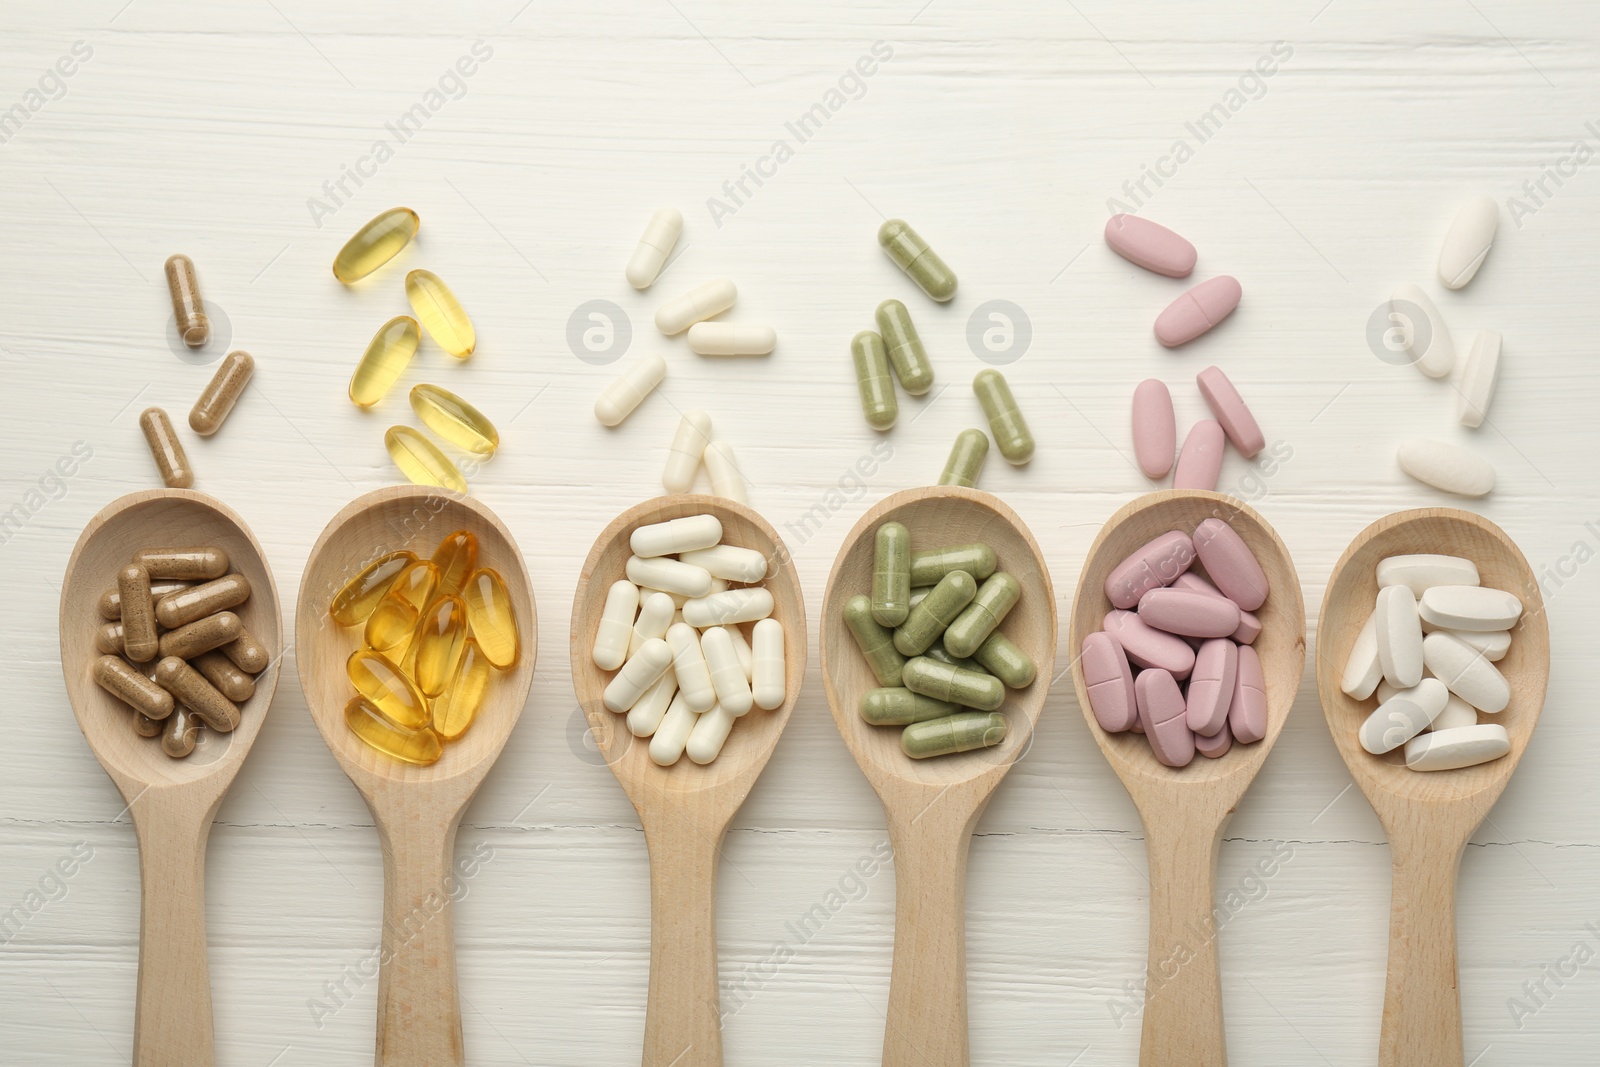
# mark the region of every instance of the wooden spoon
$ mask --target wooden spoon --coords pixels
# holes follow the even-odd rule
[[[1057,616],[1052,582],[1038,545],[1017,514],[991,494],[967,488],[943,486],[906,489],[884,499],[866,513],[846,537],[825,589],[820,662],[836,727],[884,806],[894,858],[896,893],[896,931],[882,1063],[887,1067],[954,1067],[968,1063],[964,897],[969,844],[974,827],[999,782],[1027,750],[1054,674]],[[862,694],[879,685],[843,621],[844,604],[854,595],[871,593],[877,527],[890,520],[908,527],[914,551],[975,542],[988,543],[998,555],[1000,568],[1017,578],[1025,592],[1001,628],[1037,665],[1036,681],[1024,689],[1006,692],[1007,735],[995,748],[913,761],[899,749],[901,729],[869,725],[857,711]]]
[[[1227,1060],[1215,937],[1195,933],[1211,929],[1218,842],[1238,803],[1261,768],[1284,725],[1299,685],[1305,658],[1305,616],[1299,580],[1290,555],[1274,530],[1248,505],[1217,492],[1166,489],[1142,496],[1115,512],[1091,546],[1075,595],[1069,635],[1076,693],[1091,734],[1130,794],[1144,824],[1151,886],[1148,972],[1139,1063],[1145,1067],[1222,1067]],[[1198,756],[1185,768],[1168,768],[1156,759],[1145,736],[1133,733],[1107,734],[1093,716],[1080,664],[1083,638],[1099,629],[1111,605],[1103,590],[1108,573],[1141,545],[1173,529],[1190,535],[1201,521],[1216,516],[1243,538],[1267,576],[1270,593],[1257,614],[1263,629],[1254,646],[1262,663],[1268,708],[1268,730],[1261,742],[1235,746],[1218,760]]]
[[[501,752],[526,703],[537,652],[537,611],[522,556],[509,530],[483,503],[435,488],[407,485],[386,487],[358,497],[333,517],[313,547],[302,578],[296,613],[297,663],[309,710],[329,749],[366,801],[378,829],[384,862],[384,915],[379,975],[376,1062],[383,1067],[441,1067],[464,1064],[461,1014],[457,993],[451,895],[455,835],[465,808]],[[346,726],[344,708],[355,692],[346,672],[346,659],[362,642],[362,628],[338,626],[327,613],[332,596],[373,558],[404,547],[427,559],[447,533],[467,528],[479,538],[479,565],[496,570],[505,580],[520,631],[521,655],[512,669],[495,675],[473,726],[432,765],[419,766],[393,759],[367,746]]]
[[[172,1063],[205,1067],[214,1063],[214,1037],[205,929],[204,876],[206,842],[214,815],[261,730],[276,687],[282,647],[281,619],[276,587],[263,550],[239,516],[217,500],[193,490],[167,489],[133,492],[110,503],[87,524],[72,552],[64,578],[59,616],[61,659],[68,694],[84,738],[126,801],[138,841],[141,875],[140,947],[133,1059],[134,1067],[166,1067]],[[227,551],[232,569],[249,580],[252,592],[247,602],[231,610],[275,656],[255,680],[254,694],[241,705],[241,724],[228,735],[205,730],[194,752],[184,760],[166,757],[157,739],[135,734],[131,708],[93,682],[100,595],[115,586],[117,572],[140,549],[211,544]]]
[[[640,817],[649,851],[651,874],[651,961],[642,1063],[647,1067],[718,1067],[722,1063],[715,912],[716,863],[724,830],[766,765],[788,721],[801,688],[807,656],[806,620],[802,591],[789,551],[775,530],[755,510],[722,497],[680,493],[646,501],[620,514],[602,530],[585,562],[575,591],[571,629],[571,664],[575,691],[598,748]],[[764,584],[774,597],[772,617],[783,624],[787,695],[781,707],[767,712],[757,707],[738,720],[716,759],[703,767],[684,757],[668,768],[655,764],[648,755],[648,739],[632,736],[623,717],[604,708],[601,694],[614,673],[601,670],[592,659],[593,642],[609,587],[624,576],[631,532],[639,526],[700,514],[713,514],[723,523],[723,542],[763,552],[770,564]]]
[[[1524,753],[1542,710],[1549,673],[1549,634],[1539,585],[1522,552],[1497,525],[1478,515],[1452,508],[1428,508],[1395,513],[1372,523],[1357,536],[1334,567],[1323,602],[1318,629],[1317,681],[1325,716],[1338,749],[1388,834],[1394,864],[1389,958],[1379,1054],[1381,1067],[1462,1067],[1463,1050],[1455,935],[1455,883],[1464,847],[1501,794]],[[1361,748],[1356,732],[1376,704],[1348,697],[1340,688],[1344,663],[1376,600],[1376,564],[1388,555],[1436,553],[1465,557],[1478,565],[1482,585],[1518,593],[1525,606],[1506,656],[1496,665],[1510,683],[1511,699],[1506,710],[1484,719],[1506,726],[1511,746],[1507,756],[1478,766],[1439,772],[1415,772],[1405,768],[1403,748],[1377,757]]]

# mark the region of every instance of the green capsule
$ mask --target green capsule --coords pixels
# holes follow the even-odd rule
[[[898,407],[887,356],[882,337],[874,331],[863,330],[852,339],[851,348],[862,409],[868,423],[873,429],[886,430],[893,426],[897,418]]]
[[[904,725],[947,716],[960,711],[960,705],[920,695],[902,687],[869,689],[863,696],[859,706],[859,714],[864,721],[874,725]]]
[[[982,580],[993,574],[997,566],[997,555],[990,546],[980,543],[972,543],[913,553],[911,560],[911,583],[912,587],[936,585],[948,572],[965,571],[975,579]]]
[[[872,616],[885,627],[896,627],[904,622],[910,610],[910,533],[902,523],[890,522],[879,525],[875,537],[875,565],[872,589]]]
[[[1014,465],[1026,464],[1031,458],[1035,449],[1035,441],[1003,375],[999,371],[989,368],[978,373],[973,380],[973,389],[989,421],[991,433],[1003,457]]]
[[[973,658],[1008,688],[1016,689],[1025,688],[1033,682],[1036,674],[1036,665],[1019,647],[1002,633],[994,632],[975,651]]]
[[[956,570],[946,574],[895,632],[894,643],[898,651],[907,656],[920,655],[941,636],[949,625],[973,599],[977,591],[977,583],[968,572]]]
[[[996,629],[1020,598],[1022,586],[1015,578],[1004,572],[997,571],[983,583],[970,604],[951,622],[944,635],[944,646],[952,654],[961,658],[971,657],[977,649]]]
[[[975,486],[987,456],[989,445],[987,435],[979,429],[965,429],[957,435],[946,464],[938,482],[939,485],[951,485],[971,488]]]
[[[877,326],[886,346],[889,360],[902,387],[911,395],[924,395],[931,387],[935,378],[931,364],[906,306],[899,300],[889,299],[878,305],[875,315]]]
[[[891,219],[884,222],[878,233],[878,241],[893,261],[931,298],[945,303],[955,295],[957,278],[944,262],[907,223],[899,219]]]
[[[987,670],[973,658],[959,658],[951,654],[941,642],[935,644],[926,650],[923,655],[941,662],[981,674],[988,674]]]
[[[932,586],[913,587],[910,592],[909,607],[914,609],[919,602],[932,590]]]
[[[855,595],[844,606],[844,619],[880,685],[888,687],[900,686],[905,659],[893,645],[893,632],[884,627],[873,618],[871,599],[864,595]]]
[[[911,758],[920,759],[992,747],[1004,740],[1007,730],[1007,719],[1002,713],[960,712],[943,718],[928,720],[907,726],[901,733],[901,750]]]
[[[925,655],[906,660],[903,668],[902,681],[905,687],[923,695],[986,711],[994,711],[1004,701],[1005,687],[999,678],[938,661]]]

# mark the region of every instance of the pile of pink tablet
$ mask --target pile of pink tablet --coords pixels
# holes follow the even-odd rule
[[[1244,540],[1223,520],[1213,517],[1200,522],[1191,536],[1175,530],[1153,539],[1126,558],[1107,577],[1104,589],[1113,609],[1104,616],[1104,629],[1084,637],[1081,666],[1093,715],[1106,732],[1143,732],[1159,762],[1176,768],[1188,765],[1197,752],[1211,759],[1224,755],[1234,743],[1258,742],[1267,732],[1267,712],[1263,670],[1253,644],[1263,628],[1255,613],[1266,601],[1269,590],[1266,575]],[[1191,570],[1197,559],[1207,576]]]

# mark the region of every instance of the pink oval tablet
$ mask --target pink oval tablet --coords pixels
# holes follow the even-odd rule
[[[1174,767],[1186,766],[1193,759],[1195,751],[1194,735],[1187,725],[1184,698],[1173,675],[1163,670],[1146,670],[1139,675],[1135,683],[1136,697],[1142,725],[1153,752],[1161,763]]]
[[[1241,610],[1239,614],[1240,620],[1239,625],[1233,633],[1228,636],[1237,643],[1245,645],[1253,644],[1262,631],[1262,627],[1258,617],[1254,613]],[[1221,598],[1223,594],[1200,574],[1190,570],[1179,576],[1172,584],[1172,588],[1183,589]]]
[[[1103,628],[1115,638],[1132,664],[1144,668],[1159,669],[1180,677],[1187,676],[1194,664],[1194,651],[1182,638],[1150,627],[1141,621],[1135,612],[1124,610],[1114,610],[1105,615]]]
[[[1258,654],[1251,646],[1238,647],[1234,692],[1228,715],[1229,727],[1236,740],[1243,744],[1253,743],[1264,738],[1267,726],[1267,707],[1264,678]]]
[[[1091,708],[1097,721],[1104,730],[1115,733],[1129,730],[1137,721],[1138,715],[1135,696],[1133,675],[1125,654],[1113,635],[1102,631],[1086,635],[1082,647],[1081,666]]]
[[[1191,428],[1177,461],[1173,489],[1215,490],[1222,466],[1226,437],[1220,424],[1212,420],[1201,420]]]
[[[1158,480],[1163,477],[1172,469],[1176,447],[1176,431],[1174,409],[1170,393],[1164,383],[1156,379],[1146,379],[1137,386],[1133,397],[1132,422],[1135,453],[1140,468],[1147,477]]]
[[[1242,610],[1255,611],[1264,603],[1269,591],[1266,576],[1250,549],[1235,531],[1219,518],[1208,518],[1198,525],[1192,539],[1197,553],[1212,583]]]
[[[1181,278],[1190,274],[1197,260],[1197,251],[1190,242],[1165,227],[1135,215],[1117,214],[1109,219],[1105,228],[1105,240],[1112,249],[1124,258],[1143,268],[1162,275]]]
[[[1169,587],[1151,590],[1141,598],[1138,609],[1141,620],[1153,627],[1180,636],[1210,639],[1229,637],[1239,626],[1239,608],[1226,598],[1200,592]]]
[[[1225,726],[1235,690],[1238,660],[1238,646],[1225,637],[1206,641],[1198,651],[1187,691],[1187,725],[1196,733],[1208,737],[1213,736]]]
[[[1188,569],[1195,559],[1194,546],[1189,536],[1179,531],[1171,531],[1148,542],[1118,564],[1106,578],[1105,593],[1116,608],[1133,609],[1146,591],[1169,584]]]
[[[1231,749],[1233,740],[1231,731],[1225,721],[1222,728],[1213,736],[1196,735],[1194,740],[1197,752],[1206,758],[1217,759],[1224,755]]]
[[[1202,282],[1178,297],[1156,319],[1154,331],[1159,342],[1165,347],[1176,347],[1194,339],[1217,325],[1235,309],[1242,297],[1242,288],[1234,277],[1224,275]]]
[[[1219,367],[1211,366],[1197,374],[1197,384],[1208,406],[1232,443],[1246,458],[1255,457],[1264,447],[1264,436],[1258,424],[1231,381]]]

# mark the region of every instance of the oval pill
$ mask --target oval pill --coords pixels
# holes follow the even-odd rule
[[[1150,590],[1141,599],[1138,606],[1139,617],[1147,624],[1161,630],[1182,636],[1205,639],[1229,638],[1238,627],[1241,615],[1237,605],[1227,599],[1189,590],[1167,587]]]
[[[1396,458],[1403,472],[1419,481],[1443,491],[1466,497],[1481,497],[1493,490],[1496,478],[1495,470],[1489,462],[1466,448],[1441,441],[1426,439],[1410,439],[1399,445]]]
[[[887,522],[880,525],[875,532],[875,549],[872,591],[873,616],[884,626],[895,627],[905,622],[909,613],[911,540],[909,531],[902,523]]]
[[[1162,311],[1155,321],[1154,330],[1157,340],[1165,347],[1176,347],[1195,339],[1213,328],[1235,310],[1242,296],[1242,287],[1234,277],[1223,275],[1202,282],[1181,295]]]
[[[955,571],[965,571],[975,579],[984,580],[995,572],[998,560],[994,549],[986,544],[977,542],[912,553],[911,561],[911,586],[916,587],[932,587],[948,574]]]
[[[1215,491],[1220,474],[1226,441],[1225,434],[1220,424],[1213,420],[1201,420],[1194,424],[1186,438],[1176,463],[1173,485],[1173,489],[1183,489]]]
[[[716,515],[704,514],[678,518],[634,528],[630,536],[630,547],[636,557],[655,557],[710,548],[720,542],[724,529]]]
[[[781,706],[786,698],[786,665],[783,626],[777,619],[768,618],[756,622],[752,634],[751,673],[752,693],[755,705],[765,710],[772,710]]]
[[[738,466],[732,446],[728,442],[718,439],[708,445],[704,455],[704,460],[711,483],[713,494],[743,504],[749,502],[745,477]]]
[[[925,349],[906,306],[900,300],[888,299],[879,304],[875,312],[875,320],[886,349],[889,361],[901,385],[909,395],[919,396],[928,392],[934,382],[934,374]]]
[[[1497,331],[1480,329],[1474,335],[1469,347],[1458,385],[1458,417],[1461,425],[1470,428],[1478,428],[1484,421],[1497,385],[1503,336]]]
[[[1390,320],[1405,338],[1405,349],[1415,367],[1428,377],[1437,379],[1447,376],[1455,364],[1455,346],[1450,330],[1430,297],[1416,285],[1403,285],[1394,290],[1390,299]],[[1412,307],[1425,319],[1426,330],[1421,328],[1423,324],[1413,321]]]
[[[1404,689],[1417,685],[1423,674],[1422,637],[1416,599],[1407,586],[1392,586],[1379,590],[1375,615],[1375,635],[1379,658],[1384,678],[1397,688]]]
[[[691,626],[699,628],[730,625],[761,620],[771,615],[775,602],[770,591],[763,587],[747,587],[730,589],[691,599],[682,606],[683,620]]]
[[[174,707],[173,697],[169,692],[117,655],[102,655],[94,663],[93,678],[98,685],[148,718],[154,720],[161,720],[172,714]]]
[[[1458,696],[1452,693],[1447,700],[1445,708],[1430,724],[1430,732],[1472,726],[1478,723],[1477,710]]]
[[[1341,690],[1360,701],[1372,695],[1384,677],[1378,648],[1377,627],[1378,612],[1374,611],[1360,630],[1347,657],[1341,678]]]
[[[1112,733],[1124,732],[1131,728],[1138,715],[1134,689],[1134,678],[1125,654],[1113,635],[1104,631],[1096,631],[1085,636],[1081,647],[1080,668],[1092,711],[1101,728]]]
[[[622,713],[629,711],[647,689],[656,683],[673,662],[673,652],[665,640],[656,638],[645,642],[622,667],[604,689],[602,700],[604,705],[611,712]]]
[[[1470,631],[1490,631],[1509,630],[1521,616],[1523,603],[1513,594],[1506,591],[1476,586],[1434,586],[1425,591],[1419,602],[1418,612],[1421,620],[1441,628]]]
[[[499,445],[499,434],[493,423],[474,406],[459,396],[439,386],[424,383],[413,387],[409,395],[411,406],[423,423],[441,437],[459,447],[479,455],[492,455]]]
[[[878,241],[892,260],[931,298],[939,302],[946,302],[954,296],[957,286],[957,278],[947,265],[907,223],[899,219],[889,219],[883,223],[878,232]]]
[[[1263,628],[1255,613],[1239,610],[1240,623],[1230,636],[1237,644],[1251,645],[1259,636]],[[1223,594],[1207,580],[1191,570],[1181,575],[1171,583],[1173,588],[1180,588],[1218,598],[1222,598]]]
[[[369,407],[382,399],[408,366],[420,342],[420,328],[417,321],[408,316],[401,315],[390,319],[377,330],[368,344],[350,380],[348,394],[352,402],[361,407]]]
[[[901,750],[914,760],[952,754],[996,746],[1003,741],[1007,732],[1007,720],[1003,714],[975,712],[957,712],[944,718],[928,720],[908,725],[901,733]]]
[[[1170,229],[1136,215],[1121,213],[1108,218],[1103,237],[1110,248],[1129,262],[1158,274],[1176,278],[1188,277],[1197,261],[1197,251],[1191,243]]]
[[[663,486],[669,493],[686,493],[692,486],[703,456],[712,436],[713,429],[711,419],[704,411],[692,410],[683,414],[670,446],[668,459],[663,471]]]
[[[1178,678],[1187,677],[1194,665],[1194,650],[1181,637],[1147,626],[1134,611],[1113,610],[1104,617],[1103,628],[1115,637],[1130,661],[1141,668],[1165,670]]]
[[[1149,541],[1118,564],[1107,577],[1104,584],[1105,594],[1115,608],[1133,609],[1148,590],[1171,584],[1192,565],[1196,557],[1196,548],[1192,539],[1180,531],[1171,531]],[[913,579],[916,584],[915,564]]]
[[[233,408],[253,374],[254,360],[248,352],[236,350],[226,355],[203,392],[192,407],[188,420],[192,430],[203,437],[216,433]]]
[[[880,335],[873,331],[863,329],[854,336],[851,343],[851,350],[862,410],[868,424],[875,430],[886,430],[893,426],[897,418],[898,408],[886,350]]]
[[[981,672],[975,671],[927,657],[919,656],[907,660],[902,673],[904,687],[925,696],[985,711],[994,711],[1004,702],[1005,688],[1000,679]]]
[[[1206,758],[1217,759],[1224,755],[1231,749],[1233,738],[1226,720],[1220,730],[1213,736],[1208,736],[1196,734],[1194,739],[1197,753]]]
[[[167,595],[156,602],[155,611],[157,622],[168,629],[174,629],[241,604],[249,598],[251,590],[248,580],[238,573],[229,575]]]
[[[172,695],[176,704],[187,708],[211,728],[224,733],[234,731],[240,720],[240,709],[181,657],[169,656],[162,659],[156,668],[155,681]]]
[[[604,426],[613,427],[621,424],[662,381],[667,373],[667,364],[659,354],[652,353],[640,357],[607,386],[596,401],[594,409],[597,418]]]
[[[175,254],[167,259],[164,269],[178,333],[184,344],[191,348],[203,347],[210,338],[210,326],[192,262],[187,255]]]
[[[433,443],[412,427],[396,425],[387,429],[384,439],[386,449],[398,469],[414,484],[435,486],[461,494],[468,493],[468,486],[458,467]]]
[[[147,566],[135,561],[119,569],[117,580],[121,611],[123,649],[129,659],[136,663],[144,663],[155,659],[159,650],[158,626],[150,591],[150,579]]]
[[[959,658],[971,657],[1004,620],[1021,597],[1023,587],[1014,577],[1002,571],[996,571],[978,589],[971,601],[950,624],[943,635],[943,641],[947,650]]]
[[[883,626],[873,617],[871,601],[868,596],[858,594],[848,599],[843,610],[844,620],[880,686],[897,687],[901,685],[905,658],[895,647],[893,631]]]
[[[1221,519],[1209,518],[1199,523],[1192,537],[1195,553],[1213,584],[1243,611],[1254,611],[1261,607],[1269,593],[1268,580],[1253,553],[1237,532]]]
[[[193,471],[186,454],[167,413],[162,408],[152,407],[142,412],[139,420],[141,429],[164,484],[169,488],[190,488],[193,484]]]
[[[145,549],[135,553],[133,562],[144,566],[151,580],[205,581],[222,577],[228,571],[229,558],[225,550],[214,546]]]
[[[363,278],[391,259],[414,238],[420,227],[420,220],[416,212],[406,207],[396,207],[383,212],[368,221],[342,246],[333,263],[333,273],[342,282],[348,284]]]
[[[1447,701],[1448,690],[1437,678],[1424,678],[1416,686],[1402,689],[1372,712],[1360,728],[1358,737],[1364,749],[1375,755],[1386,753],[1404,744],[1422,732],[1443,709]]]
[[[1426,667],[1454,694],[1478,710],[1491,715],[1503,711],[1510,701],[1509,682],[1490,661],[1476,650],[1448,634],[1436,632],[1427,636],[1423,642],[1423,656]]]
[[[937,484],[958,486],[971,488],[975,487],[989,450],[988,437],[982,430],[968,428],[958,433],[946,463]]]
[[[720,314],[734,305],[737,295],[736,286],[729,278],[723,277],[704,282],[663,305],[655,313],[655,324],[662,333],[671,336],[685,331],[692,325]]]
[[[1003,374],[991,367],[978,372],[973,381],[973,389],[989,422],[990,432],[1002,456],[1013,465],[1024,465],[1031,459],[1035,450],[1035,440],[1015,400],[1008,383]]]
[[[1440,251],[1437,271],[1440,282],[1447,288],[1454,290],[1464,287],[1476,275],[1492,246],[1498,227],[1499,216],[1497,202],[1486,196],[1476,196],[1464,203],[1455,216],[1447,232]]]
[[[1150,479],[1162,479],[1172,468],[1176,451],[1176,429],[1174,409],[1170,393],[1164,383],[1156,379],[1146,379],[1137,386],[1133,397],[1132,418],[1133,438],[1136,458],[1142,472]]]
[[[717,544],[707,548],[681,552],[679,556],[680,562],[700,567],[716,578],[750,584],[763,580],[767,576],[768,566],[767,558],[758,551],[729,544]]]
[[[680,237],[683,226],[683,217],[677,209],[664,206],[653,213],[625,269],[625,278],[634,289],[647,289],[654,283]]]
[[[775,347],[777,338],[775,329],[771,325],[761,324],[718,321],[701,321],[689,327],[687,337],[690,349],[701,356],[756,356],[770,354]]]
[[[1186,720],[1190,729],[1199,736],[1212,737],[1225,727],[1236,685],[1239,646],[1225,636],[1204,641],[1196,653],[1195,664],[1188,682],[1186,697]]]
[[[1510,750],[1509,736],[1503,725],[1490,723],[1463,727],[1422,734],[1407,742],[1405,752],[1407,768],[1422,772],[1458,769],[1492,761],[1506,755]]]
[[[1393,585],[1407,585],[1419,599],[1430,587],[1446,585],[1477,586],[1481,583],[1477,565],[1469,559],[1441,554],[1410,554],[1388,557],[1378,562],[1376,569],[1377,584],[1380,588]]]
[[[1262,740],[1267,730],[1267,707],[1264,674],[1258,654],[1253,647],[1239,646],[1234,694],[1230,703],[1228,725],[1234,739],[1243,745]]]
[[[1196,381],[1205,401],[1232,444],[1247,458],[1254,458],[1265,446],[1264,436],[1256,420],[1231,381],[1219,367],[1210,366],[1198,373]]]
[[[625,662],[640,598],[638,587],[626,580],[618,580],[609,588],[597,629],[591,655],[594,663],[603,670],[615,670]]]
[[[1507,631],[1471,631],[1440,628],[1424,620],[1422,629],[1425,635],[1435,632],[1447,634],[1472,648],[1491,662],[1497,662],[1505,657],[1509,650],[1512,635]]]
[[[1192,761],[1196,752],[1194,735],[1188,726],[1184,698],[1173,675],[1166,670],[1154,669],[1141,672],[1135,680],[1135,692],[1144,731],[1153,753],[1161,764],[1173,767],[1183,767]]]

